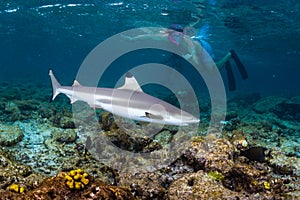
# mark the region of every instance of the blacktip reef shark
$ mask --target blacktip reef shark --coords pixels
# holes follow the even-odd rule
[[[170,125],[183,126],[199,122],[199,118],[196,117],[162,100],[145,93],[143,91],[133,75],[129,71],[126,75],[124,85],[118,88],[112,88],[90,87],[80,85],[76,79],[72,86],[63,86],[58,82],[53,73],[50,69],[49,74],[51,79],[53,91],[52,101],[54,100],[58,94],[63,93],[71,100],[71,104],[77,101],[83,101],[90,105],[90,107],[103,109],[115,115],[138,121],[162,124]]]

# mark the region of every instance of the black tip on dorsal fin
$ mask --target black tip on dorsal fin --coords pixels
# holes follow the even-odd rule
[[[126,78],[132,78],[133,76],[134,75],[130,72],[127,72],[126,74]]]

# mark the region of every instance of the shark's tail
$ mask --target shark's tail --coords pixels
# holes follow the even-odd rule
[[[57,95],[61,93],[56,90],[58,89],[62,86],[60,84],[55,77],[51,69],[49,72],[49,75],[51,79],[52,87],[53,91],[53,95],[51,100],[54,100]]]

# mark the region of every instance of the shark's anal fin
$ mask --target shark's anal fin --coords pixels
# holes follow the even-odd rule
[[[124,85],[118,88],[119,89],[124,89],[136,91],[143,92],[143,91],[135,78],[130,72],[127,72],[125,79],[125,81]]]
[[[159,115],[155,115],[148,112],[145,112],[145,116],[148,118],[153,119],[163,120],[163,117]]]

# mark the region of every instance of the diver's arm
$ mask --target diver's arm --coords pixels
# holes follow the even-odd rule
[[[189,24],[188,25],[189,27],[193,27],[199,23],[200,22],[200,18],[198,18],[197,21],[193,22],[192,22]]]
[[[183,55],[184,58],[189,61],[193,62],[193,64],[199,64],[199,59],[198,61],[197,53],[200,53],[195,51],[197,51],[197,47],[195,42],[189,37],[188,36],[184,36],[184,43],[182,43],[186,46],[183,48],[186,48],[187,52],[187,54]]]
[[[122,37],[128,40],[133,41],[146,40],[150,39],[152,40],[156,40],[158,41],[167,39],[168,34],[164,31],[159,29],[160,30],[156,30],[148,29],[144,28],[143,31],[145,32],[139,35],[134,36],[130,36],[122,34],[121,33],[121,37]]]
[[[147,34],[135,36],[131,37],[133,36],[129,36],[127,35],[121,34],[122,38],[124,38],[130,41],[136,41],[141,40],[154,39],[158,40],[159,38],[159,36],[154,34]]]

